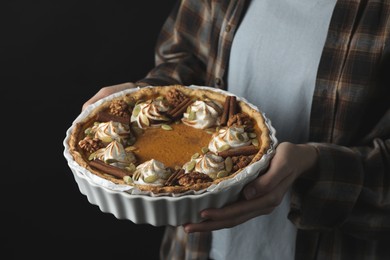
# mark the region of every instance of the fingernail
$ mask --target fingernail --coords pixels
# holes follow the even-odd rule
[[[255,197],[256,195],[256,191],[253,187],[249,187],[245,189],[244,193],[247,200],[249,200]]]
[[[187,225],[183,225],[183,228],[186,233],[191,233],[189,227],[188,229]]]

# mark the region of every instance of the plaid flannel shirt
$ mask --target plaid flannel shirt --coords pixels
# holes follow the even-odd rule
[[[291,207],[289,218],[298,228],[296,251],[296,259],[376,259],[390,259],[390,247],[386,239],[390,239],[390,82],[389,78],[390,52],[390,1],[382,0],[339,0],[335,6],[318,70],[312,105],[310,127],[310,144],[317,148],[319,155],[318,169],[313,173],[300,178],[294,183]],[[191,84],[212,86],[218,88],[226,89],[226,76],[229,54],[234,34],[244,13],[248,1],[240,0],[183,0],[177,2],[161,31],[156,47],[156,65],[140,83],[152,85]],[[161,259],[207,259],[210,246],[210,233],[199,233],[187,234],[180,228],[167,227],[161,248]]]

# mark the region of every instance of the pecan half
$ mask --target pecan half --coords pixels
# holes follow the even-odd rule
[[[79,141],[79,143],[78,143],[80,148],[90,153],[92,153],[104,147],[104,146],[101,140],[97,138],[94,138],[87,136],[85,138]]]
[[[233,168],[232,172],[235,172],[241,169],[242,169],[248,165],[252,160],[254,156],[255,155],[243,156],[245,155],[241,155],[239,156],[233,156],[232,159],[233,164]]]
[[[129,112],[131,112],[127,103],[123,100],[113,100],[110,105],[109,108],[109,113],[116,116],[125,117],[129,116],[131,113]]]
[[[184,173],[185,175],[185,173],[184,169],[179,169],[174,172],[169,177],[165,182],[164,185],[167,186],[172,186],[179,185],[178,180]]]
[[[241,112],[238,113],[234,115],[235,116],[230,117],[227,123],[228,126],[236,125],[239,126],[244,126],[245,131],[249,131],[253,130],[254,124],[249,115],[245,113]]]
[[[174,107],[176,107],[187,98],[185,94],[180,91],[176,89],[170,89],[166,94],[166,98],[169,103],[170,104]]]
[[[184,186],[188,186],[193,185],[199,183],[204,183],[211,182],[214,180],[206,174],[193,171],[186,174],[183,174],[178,180],[179,185]]]

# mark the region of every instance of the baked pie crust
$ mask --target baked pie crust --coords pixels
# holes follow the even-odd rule
[[[149,191],[156,194],[167,193],[182,193],[188,191],[197,191],[205,189],[211,185],[232,178],[238,174],[246,167],[261,159],[271,147],[271,141],[269,129],[262,113],[245,102],[241,99],[222,91],[215,91],[210,88],[201,88],[178,85],[146,87],[119,97],[105,101],[91,111],[87,117],[75,124],[69,138],[69,152],[77,163],[92,173],[116,184],[130,185],[142,191]],[[126,140],[122,143],[125,151],[132,156],[125,157],[129,165],[109,165],[116,160],[99,160],[96,151],[104,150],[116,137],[101,140],[96,137],[96,129],[90,133],[93,127],[104,121],[109,122],[115,122],[123,130],[129,130],[130,136],[123,135]],[[245,144],[234,147],[228,145],[216,146],[217,151],[211,151],[210,142],[219,131],[223,131],[230,126],[239,128],[235,135],[240,140],[245,138]],[[217,115],[214,121],[204,120],[205,124],[197,128],[190,124],[193,121],[197,122],[193,112],[190,108],[197,101],[201,101],[199,106],[204,106],[204,102],[210,105],[212,109]],[[225,166],[217,172],[205,173],[195,170],[201,157],[208,157]],[[161,102],[159,117],[146,118],[139,113],[140,104],[151,103],[154,101]],[[137,170],[140,165],[152,160],[158,163],[149,168],[148,175],[143,175]],[[165,168],[158,178],[149,171],[155,167]],[[158,185],[153,181],[157,178],[161,179]],[[150,112],[153,116],[157,112],[151,108]],[[208,169],[208,160],[205,164]],[[232,111],[229,116],[228,109]]]

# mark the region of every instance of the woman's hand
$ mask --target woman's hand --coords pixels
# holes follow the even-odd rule
[[[101,88],[95,95],[83,104],[82,109],[83,111],[89,105],[111,94],[127,89],[131,88],[135,88],[136,86],[135,84],[131,82],[126,82],[128,83],[125,83],[109,86]]]
[[[206,209],[201,212],[201,216],[207,220],[203,222],[194,224],[185,224],[183,229],[187,232],[198,232],[209,231],[232,227],[240,224],[260,215],[270,214],[282,201],[283,197],[295,180],[299,176],[315,167],[317,160],[317,149],[309,145],[298,145],[285,142],[278,145],[274,156],[267,171],[246,186],[243,190],[243,198],[234,203],[219,209]]]

